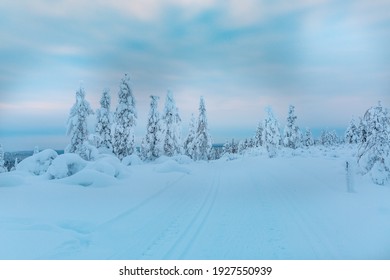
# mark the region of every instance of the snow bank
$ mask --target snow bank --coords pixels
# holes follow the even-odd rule
[[[79,155],[72,153],[67,153],[57,157],[52,163],[50,167],[48,168],[47,172],[49,176],[50,179],[59,179],[70,176],[77,173],[78,172],[83,169],[84,169],[87,164],[87,161],[83,160]]]
[[[189,169],[185,167],[180,165],[179,163],[172,159],[170,159],[158,165],[155,169],[156,172],[164,173],[175,172],[179,172],[183,173],[190,174],[190,170]]]
[[[0,173],[0,187],[11,187],[21,185],[24,183],[24,176],[15,174],[15,172],[7,172],[5,173]]]
[[[125,167],[120,161],[117,157],[109,155],[100,155],[98,159],[94,162],[90,162],[87,167],[87,169],[92,169],[101,173],[103,173],[110,176],[118,178],[121,178],[128,172]]]
[[[144,162],[140,159],[138,155],[134,154],[127,156],[126,157],[122,159],[122,164],[126,166],[133,165],[139,165],[143,163]]]
[[[171,158],[177,162],[177,163],[182,164],[189,164],[194,162],[189,156],[185,155],[176,155],[178,156],[174,156]]]
[[[16,170],[21,171],[27,172],[36,175],[40,175],[44,174],[52,163],[55,158],[57,158],[58,154],[53,150],[51,149],[47,149],[38,153],[26,158],[17,165]]]
[[[105,187],[114,185],[117,181],[116,178],[105,173],[89,168],[85,168],[79,172],[69,177],[64,178],[58,181],[60,182],[72,185],[76,185],[86,187]]]

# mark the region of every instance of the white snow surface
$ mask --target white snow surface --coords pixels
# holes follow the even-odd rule
[[[226,160],[192,162],[184,158],[179,159],[165,158],[150,163],[125,165],[112,156],[102,156],[94,162],[86,162],[68,154],[56,157],[51,166],[50,174],[58,179],[52,179],[48,176],[37,176],[23,170],[0,174],[0,259],[390,259],[390,182],[380,186],[373,183],[369,174],[361,175],[357,167],[353,169],[353,192],[348,192],[345,168],[345,160],[350,160],[353,150],[346,148],[329,150],[314,148],[310,150],[281,151],[276,158],[269,158],[266,151],[258,151]],[[70,165],[80,167],[73,174],[68,173]],[[60,167],[54,172],[55,163]]]

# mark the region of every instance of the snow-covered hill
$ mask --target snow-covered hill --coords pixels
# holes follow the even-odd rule
[[[231,160],[227,157],[208,162],[193,162],[185,157],[161,158],[152,163],[145,164],[134,158],[124,159],[125,165],[112,157],[106,156],[94,162],[73,161],[64,155],[55,158],[51,164],[57,167],[37,175],[27,172],[33,163],[20,164],[18,171],[0,174],[0,259],[390,259],[390,187],[374,185],[368,176],[359,175],[356,165],[352,172],[354,192],[347,192],[345,161],[350,158],[353,150],[342,148],[326,151],[313,148],[310,152],[295,152],[294,156],[286,151],[271,159],[264,154],[241,156]],[[72,175],[65,173],[72,169]],[[49,157],[53,152],[46,152]]]

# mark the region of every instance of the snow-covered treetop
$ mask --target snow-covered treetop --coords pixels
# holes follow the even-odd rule
[[[108,109],[110,108],[111,100],[110,93],[109,89],[104,89],[102,96],[100,100],[100,104],[102,108]]]
[[[117,112],[120,111],[124,110],[124,108],[128,109],[132,115],[136,118],[137,118],[136,105],[135,99],[132,92],[130,85],[130,76],[126,74],[125,75],[122,79],[120,85],[119,94],[118,92],[119,98],[119,102],[117,110]]]
[[[180,122],[181,120],[180,115],[179,117],[178,109],[175,102],[172,92],[169,89],[166,96],[166,98],[164,110],[164,119],[168,122]]]

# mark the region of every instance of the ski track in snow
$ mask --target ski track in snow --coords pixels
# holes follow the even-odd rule
[[[108,207],[117,200],[120,205],[101,219],[89,219],[87,213],[83,218],[62,212],[59,219],[55,214],[40,218],[40,211],[23,219],[19,213],[23,208],[0,219],[0,230],[17,235],[3,235],[12,242],[30,235],[36,241],[42,240],[42,236],[47,237],[49,242],[38,253],[30,252],[23,258],[50,259],[339,259],[364,256],[357,248],[356,242],[365,242],[364,237],[352,234],[364,228],[352,211],[359,209],[362,201],[364,211],[377,214],[370,224],[378,231],[372,233],[373,238],[378,237],[383,249],[379,252],[378,244],[371,242],[364,246],[367,256],[383,258],[387,256],[385,236],[390,227],[386,220],[390,213],[389,208],[384,203],[389,196],[386,189],[370,192],[372,198],[363,194],[348,194],[345,187],[342,160],[338,159],[315,160],[323,169],[315,167],[309,172],[304,172],[313,162],[300,158],[273,159],[249,157],[228,162],[220,161],[189,164],[191,172],[181,172],[176,169],[167,173],[157,173],[153,168],[137,167],[131,178],[116,189],[124,199],[100,197],[97,201]],[[70,189],[66,188],[52,194],[60,197],[65,190],[67,199],[73,199],[74,195],[82,194],[81,203],[87,200],[91,194],[114,194],[104,190],[81,188]],[[373,208],[378,198],[382,193],[384,197],[377,208]],[[41,200],[25,200],[31,207]],[[33,190],[21,192],[17,192],[28,198]],[[93,213],[100,204],[91,204]],[[3,194],[12,195],[13,189],[8,189]],[[6,244],[10,253],[13,245]],[[55,205],[55,200],[44,207]],[[349,243],[348,236],[355,238]],[[17,250],[12,256],[19,256]],[[128,182],[138,182],[134,186]],[[110,209],[104,207],[102,213]],[[36,244],[30,248],[40,248]],[[352,228],[348,230],[349,220]],[[341,212],[341,217],[334,217]],[[83,207],[76,211],[88,209]]]

